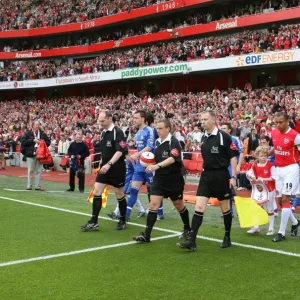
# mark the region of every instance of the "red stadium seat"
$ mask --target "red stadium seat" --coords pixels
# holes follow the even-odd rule
[[[184,158],[183,163],[183,165],[188,172],[190,160],[185,160]]]
[[[193,152],[192,155],[191,160],[192,160],[196,161],[197,157],[197,154],[199,153]]]
[[[191,174],[196,174],[197,172],[197,164],[198,164],[195,160],[191,160],[188,166],[188,172]]]
[[[203,162],[197,162],[197,167],[196,171],[197,169],[197,174],[199,174],[200,175],[203,171]]]
[[[201,162],[203,162],[203,159],[201,154],[199,152],[196,158],[196,161]]]

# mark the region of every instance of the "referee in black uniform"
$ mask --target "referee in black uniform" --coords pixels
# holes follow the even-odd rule
[[[102,158],[94,187],[93,209],[91,220],[86,224],[80,227],[85,231],[99,230],[98,219],[102,204],[102,193],[107,185],[112,185],[114,188],[116,197],[118,200],[120,215],[120,219],[116,229],[119,230],[125,229],[126,225],[125,220],[127,204],[124,192],[125,177],[126,173],[125,157],[128,153],[128,149],[123,131],[118,127],[114,125],[111,113],[107,111],[99,112],[98,122],[103,129],[100,139],[100,150]]]
[[[216,197],[220,202],[220,207],[224,217],[225,233],[224,239],[220,246],[222,248],[226,248],[231,246],[230,234],[232,222],[232,215],[230,211],[230,201],[232,188],[236,189],[236,167],[237,169],[236,153],[232,144],[230,136],[223,131],[219,130],[216,125],[216,117],[214,113],[210,111],[202,113],[201,120],[202,125],[205,130],[205,133],[201,141],[201,151],[203,159],[203,172],[199,184],[196,196],[197,196],[195,211],[192,221],[192,229],[187,240],[181,243],[176,243],[179,247],[194,251],[196,250],[196,239],[197,233],[202,223],[204,212],[210,197]],[[228,171],[228,167],[231,162],[232,175],[231,178]]]
[[[155,171],[155,174],[151,188],[150,197],[149,212],[147,218],[145,233],[141,233],[141,235],[132,238],[138,242],[149,243],[152,230],[157,219],[157,213],[163,199],[164,198],[169,198],[172,200],[173,204],[180,214],[184,227],[184,231],[181,236],[182,238],[187,237],[190,230],[189,217],[189,213],[183,202],[184,179],[181,170],[182,166],[181,151],[181,147],[179,141],[170,133],[171,129],[171,125],[169,119],[165,119],[157,122],[157,129],[159,137],[155,146],[155,159],[157,164],[148,166],[146,170],[149,173]]]

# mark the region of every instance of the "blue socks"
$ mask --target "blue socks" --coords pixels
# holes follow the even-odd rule
[[[294,211],[297,207],[299,204],[300,206],[300,198],[299,197],[295,197],[293,201],[292,207],[293,213]]]
[[[126,218],[127,219],[129,220],[130,218],[132,209],[136,203],[139,191],[139,190],[133,187],[132,187],[130,191],[130,195],[127,201],[127,205]]]
[[[163,216],[164,215],[163,206],[163,202],[162,200],[160,207],[159,207],[157,215],[159,216]]]

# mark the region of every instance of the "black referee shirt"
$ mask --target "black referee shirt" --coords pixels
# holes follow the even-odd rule
[[[125,159],[125,157],[128,153],[128,147],[126,143],[124,134],[122,130],[118,127],[113,124],[106,130],[105,130],[101,133],[100,140],[100,151],[102,155],[102,163],[105,163],[109,162],[116,152],[120,151],[124,155],[118,161],[118,162]]]
[[[206,170],[227,169],[230,164],[231,158],[236,156],[235,146],[232,145],[231,137],[223,131],[216,127],[211,134],[205,133],[201,140],[201,151],[203,159],[203,169]]]
[[[181,154],[181,147],[179,142],[175,137],[170,134],[169,134],[167,138],[162,142],[160,138],[156,141],[155,147],[155,157],[156,163],[159,163],[165,160],[170,157],[174,158],[175,162],[167,167],[159,168],[159,169],[155,171],[155,175],[166,175],[172,173],[181,173],[181,167],[182,163]]]

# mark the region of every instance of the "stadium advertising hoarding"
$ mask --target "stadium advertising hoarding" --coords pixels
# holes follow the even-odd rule
[[[181,64],[160,65],[150,67],[136,68],[128,69],[121,71],[121,79],[134,78],[140,77],[155,76],[171,74],[174,74],[182,72],[188,71],[188,63],[183,63]]]
[[[0,38],[5,38],[28,37],[38,36],[67,33],[66,32],[89,30],[89,29],[120,22],[130,20],[135,18],[139,18],[178,9],[196,5],[209,2],[212,2],[212,0],[173,0],[162,3],[158,3],[152,6],[136,9],[129,12],[127,11],[114,15],[78,23],[67,24],[51,27],[36,28],[25,30],[16,30],[6,31],[0,32]]]
[[[229,30],[235,28],[241,28],[253,25],[280,21],[284,19],[292,19],[300,16],[300,7],[288,10],[268,13],[261,15],[257,15],[220,21],[183,28],[175,29],[172,32],[166,31],[144,35],[132,37],[116,41],[109,41],[87,46],[78,46],[61,48],[46,50],[15,52],[0,52],[0,60],[16,60],[53,57],[64,56],[70,56],[95,53],[112,49],[140,45],[148,43],[155,43],[153,42],[172,40],[179,37],[190,37],[190,36],[220,31]]]
[[[192,61],[183,63],[177,63],[165,65],[157,65],[140,68],[137,68],[118,70],[114,72],[109,72],[86,74],[67,77],[61,77],[48,79],[21,81],[0,82],[0,90],[19,89],[41,88],[48,87],[54,87],[87,83],[118,80],[124,80],[134,78],[139,78],[183,74],[213,70],[226,70],[256,66],[271,65],[282,63],[300,62],[300,49],[295,50],[291,50],[263,53],[228,57],[224,58]]]

